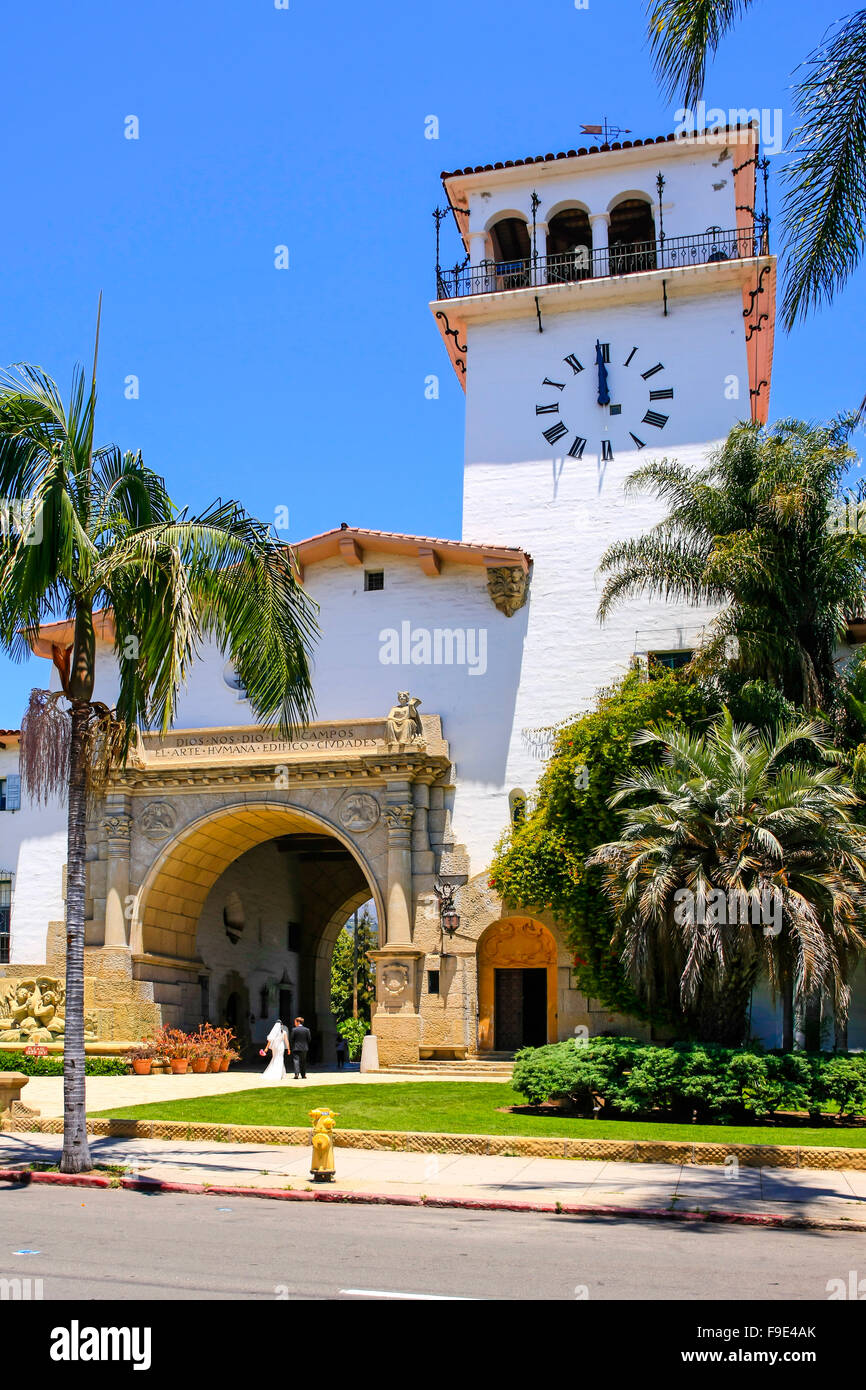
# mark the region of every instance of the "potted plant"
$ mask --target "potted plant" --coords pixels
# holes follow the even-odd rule
[[[209,1044],[200,1026],[196,1033],[189,1037],[189,1056],[193,1073],[200,1074],[208,1072],[210,1064],[210,1055]]]
[[[162,1026],[156,1040],[163,1061],[167,1062],[173,1074],[186,1074],[189,1068],[190,1056],[190,1040],[187,1034],[179,1029],[172,1028],[166,1024]]]
[[[160,1056],[159,1050],[147,1039],[143,1039],[141,1043],[130,1048],[126,1055],[125,1060],[132,1068],[134,1073],[138,1075],[151,1075],[153,1061]]]

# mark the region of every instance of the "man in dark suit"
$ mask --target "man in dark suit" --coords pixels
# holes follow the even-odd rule
[[[295,1079],[306,1078],[306,1068],[307,1058],[311,1043],[311,1032],[305,1025],[302,1017],[296,1017],[290,1035],[290,1045]]]

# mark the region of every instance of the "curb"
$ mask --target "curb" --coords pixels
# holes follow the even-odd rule
[[[635,1140],[458,1134],[443,1132],[341,1130],[334,1135],[335,1147],[390,1151],[583,1159],[643,1163],[662,1163],[709,1166],[724,1165],[733,1157],[744,1167],[866,1171],[866,1147],[779,1145],[694,1141]],[[153,1120],[87,1119],[87,1132],[95,1137],[289,1145],[310,1145],[310,1127],[253,1126]],[[63,1117],[0,1120],[1,1132],[63,1133]]]
[[[166,1181],[158,1179],[121,1177],[118,1181],[100,1175],[48,1173],[17,1168],[0,1169],[0,1180],[24,1186],[43,1184],[107,1189],[114,1186],[148,1195],[177,1194],[358,1205],[376,1205],[574,1216],[755,1226],[780,1229],[819,1229],[866,1233],[866,1222],[759,1213],[745,1213],[722,1210],[714,1211],[673,1210],[592,1204],[562,1204],[485,1199],[368,1193],[326,1188],[310,1191],[258,1188]]]
[[[24,1186],[38,1183],[52,1185],[97,1188],[111,1188],[112,1178],[97,1174],[68,1174],[42,1171],[23,1168],[1,1168],[0,1173],[0,1180]]]

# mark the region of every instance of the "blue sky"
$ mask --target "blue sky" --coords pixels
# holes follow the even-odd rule
[[[148,464],[165,475],[175,500],[199,508],[217,495],[236,496],[265,520],[287,505],[293,540],[341,523],[445,536],[460,532],[463,400],[429,313],[434,264],[433,207],[441,200],[440,169],[577,147],[580,125],[608,118],[643,137],[673,130],[673,111],[653,82],[639,0],[556,0],[354,4],[347,0],[291,0],[287,11],[268,0],[148,0],[148,4],[50,3],[10,9],[4,17],[0,130],[8,205],[1,225],[0,361],[37,361],[67,389],[73,362],[89,357],[98,292],[105,292],[100,367],[99,439],[142,450]],[[790,336],[777,335],[772,413],[822,417],[861,400],[866,343],[861,274],[835,304]],[[712,107],[781,107],[789,129],[789,75],[840,11],[835,4],[788,5],[769,0],[754,6],[711,70],[705,98]],[[0,658],[0,725],[17,725],[30,685],[47,682],[47,664],[34,660],[19,668]],[[445,264],[458,259],[457,235],[445,224]],[[433,372],[442,380],[439,400],[425,400],[424,379]],[[273,267],[277,245],[289,247],[289,270]],[[125,118],[138,116],[140,139],[124,139]],[[139,377],[140,399],[125,400],[124,382]],[[438,116],[439,140],[425,139],[427,116]]]

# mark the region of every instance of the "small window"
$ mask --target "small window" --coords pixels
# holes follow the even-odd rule
[[[513,789],[509,795],[509,806],[511,823],[515,828],[525,823],[526,819],[526,804],[527,800],[525,792],[520,789]]]
[[[20,809],[20,775],[9,775],[4,779],[0,779],[0,811],[14,811]]]
[[[8,963],[10,959],[11,908],[12,879],[11,875],[0,875],[0,963]]]
[[[287,950],[294,952],[300,952],[301,948],[301,923],[292,921],[287,923]]]
[[[380,591],[384,589],[384,571],[365,571],[365,591]]]
[[[652,651],[647,654],[650,668],[655,665],[663,666],[671,670],[677,670],[687,665],[692,660],[693,651],[689,649],[679,649],[671,651]]]
[[[439,995],[440,991],[440,970],[430,970],[427,972],[428,986],[428,994],[433,995]]]

